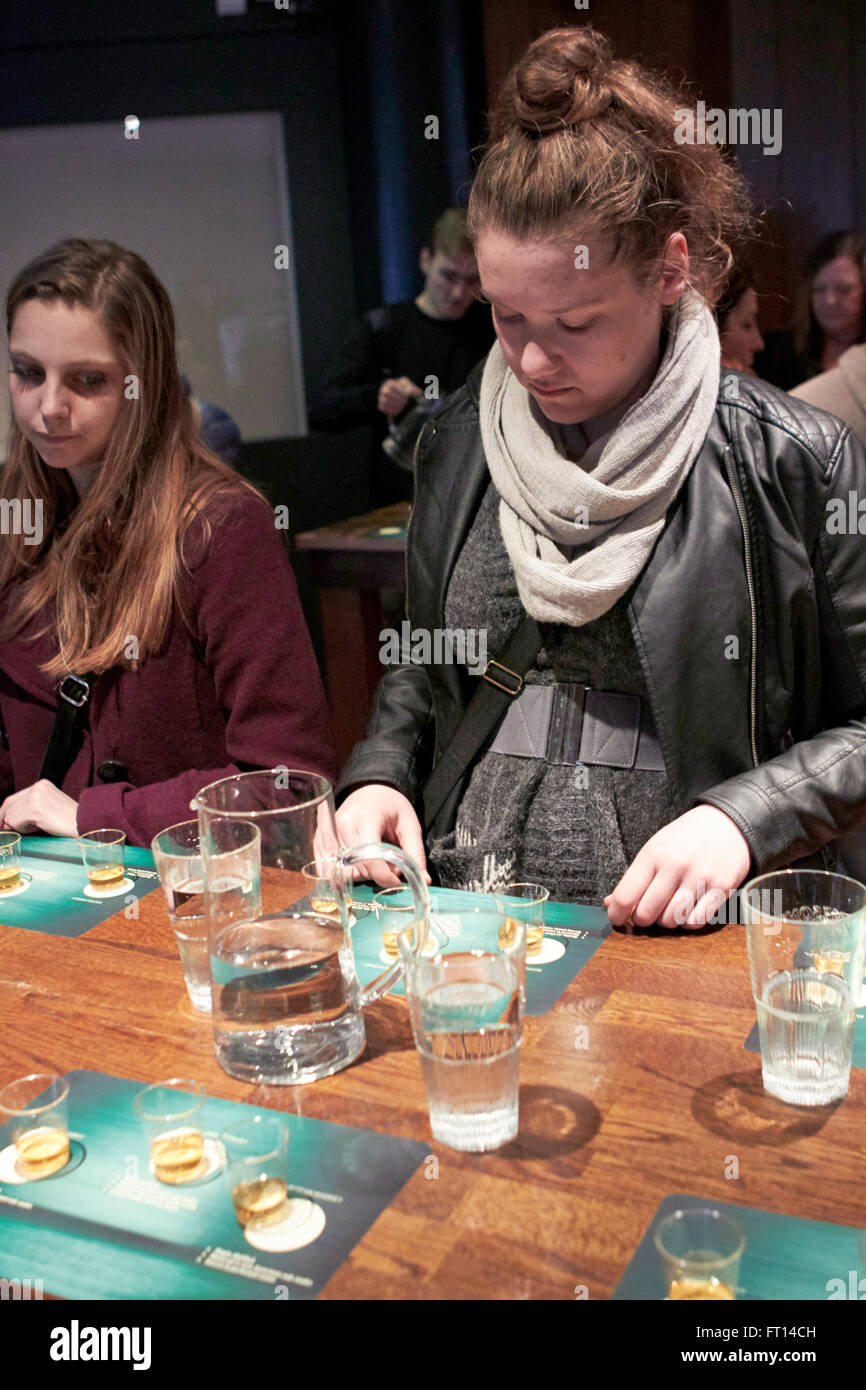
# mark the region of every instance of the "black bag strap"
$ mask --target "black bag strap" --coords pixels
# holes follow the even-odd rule
[[[451,740],[423,788],[423,805],[425,828],[428,832],[450,793],[464,775],[489,735],[500,721],[511,702],[523,689],[523,678],[543,642],[536,620],[526,615],[498,656],[487,663],[483,676]]]
[[[93,672],[81,676],[70,674],[61,682],[58,692],[58,706],[52,731],[39,775],[41,779],[47,779],[60,788],[75,755],[75,736],[83,718],[83,712],[89,700],[96,676]]]

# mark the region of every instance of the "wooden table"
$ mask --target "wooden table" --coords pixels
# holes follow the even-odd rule
[[[408,523],[410,503],[400,502],[296,536],[295,546],[309,554],[311,575],[319,591],[325,656],[325,683],[333,719],[338,760],[341,766],[363,734],[376,686],[384,671],[379,662],[380,632],[387,626],[381,594],[388,589],[402,595],[405,585],[405,535],[399,533]]]
[[[460,1155],[431,1142],[421,1072],[403,999],[385,999],[367,1011],[368,1050],[349,1070],[309,1086],[254,1088],[229,1078],[214,1061],[209,1021],[190,1008],[161,895],[141,899],[139,920],[118,915],[74,940],[0,926],[0,1017],[3,1029],[0,1085],[32,1071],[92,1068],[147,1082],[174,1075],[197,1077],[214,1095],[426,1141],[438,1163],[424,1163],[330,1281],[321,1297],[369,1299],[573,1299],[584,1286],[591,1300],[609,1297],[663,1196],[677,1191],[842,1224],[866,1227],[866,1071],[853,1071],[849,1097],[838,1106],[814,1111],[780,1104],[762,1091],[759,1056],[742,1048],[754,1019],[743,931],[738,925],[687,933],[611,934],[548,1016],[527,1020],[520,1066],[521,1121],[519,1139],[493,1155]]]

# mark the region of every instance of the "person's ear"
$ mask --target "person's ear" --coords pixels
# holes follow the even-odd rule
[[[660,303],[666,306],[674,304],[688,288],[690,267],[688,247],[685,236],[680,231],[670,234],[663,253],[661,267],[657,283]]]
[[[431,268],[433,258],[428,247],[425,246],[421,251],[419,259],[419,265],[422,272],[426,277]]]

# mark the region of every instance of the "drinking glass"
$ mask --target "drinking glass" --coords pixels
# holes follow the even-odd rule
[[[678,1210],[668,1215],[658,1226],[654,1234],[654,1241],[663,1262],[668,1290],[667,1298],[673,1301],[720,1301],[736,1299],[740,1261],[746,1244],[743,1230],[736,1221],[714,1208],[698,1207]]]
[[[79,838],[84,865],[88,873],[90,890],[96,894],[116,892],[123,884],[125,875],[124,862],[125,833],[119,830],[105,828],[83,833]]]
[[[68,1083],[61,1077],[52,1073],[36,1073],[16,1080],[0,1090],[0,1123],[5,1124],[16,1151],[15,1167],[20,1176],[30,1182],[48,1177],[65,1167],[70,1158],[67,1112]]]
[[[173,927],[190,1000],[198,1011],[209,1014],[212,1010],[210,966],[204,891],[204,882],[198,820],[178,824],[161,832],[152,840],[152,851],[165,896],[169,917]],[[256,916],[261,910],[260,886],[261,870],[260,836],[254,825],[241,823],[220,827],[213,854],[213,891],[216,911],[228,916],[244,907]]]
[[[347,886],[355,863],[383,858],[406,878],[416,902],[409,954],[422,949],[430,930],[429,901],[420,870],[403,851],[387,844],[342,848],[335,830],[332,785],[320,775],[283,768],[228,777],[201,790],[193,803],[199,817],[213,1000],[214,1044],[219,1063],[232,1076],[262,1084],[295,1084],[314,1081],[349,1065],[366,1046],[362,1009],[392,988],[405,967],[401,956],[362,990],[358,981],[349,926]],[[247,906],[228,913],[222,911],[214,890],[217,879],[216,852],[223,829],[241,822],[254,825],[260,835],[262,910],[253,911]],[[315,911],[307,903],[309,887],[302,870],[315,860],[340,913]]]
[[[186,1079],[173,1078],[144,1088],[134,1099],[134,1108],[143,1125],[156,1178],[167,1185],[179,1185],[197,1180],[208,1171],[201,1112],[206,1098],[206,1090],[202,1083]]]
[[[336,860],[332,857],[324,860],[314,860],[303,866],[301,871],[304,879],[312,910],[339,918],[340,910],[339,898],[335,890],[333,881],[336,869]],[[344,885],[347,902],[347,906],[351,909],[351,892],[348,882]]]
[[[866,956],[866,888],[850,878],[819,870],[784,870],[755,878],[742,891],[752,989],[757,1011],[764,1090],[786,1102],[801,1105],[823,1105],[844,1097],[848,1092],[856,1009],[861,994]]]
[[[21,886],[21,875],[20,852],[21,835],[16,832],[12,831],[1,831],[0,836],[0,896],[4,892],[8,892]]]
[[[518,1133],[518,1066],[524,1013],[525,925],[517,919],[505,945],[501,944],[501,915],[485,908],[460,914],[460,935],[441,941],[433,958],[409,954],[407,933],[401,933],[398,946],[406,961],[406,992],[427,1095],[433,1137],[453,1149],[477,1152],[498,1149]]]
[[[549,899],[549,890],[540,885],[526,882],[514,882],[506,885],[493,895],[499,911],[504,919],[502,927],[503,936],[507,939],[516,921],[524,922],[526,930],[526,957],[530,958],[541,955],[544,937],[545,906]]]
[[[288,1193],[288,1128],[278,1116],[255,1115],[248,1118],[239,1118],[221,1134],[220,1140],[225,1156],[225,1174],[238,1222],[245,1229],[258,1229],[280,1223],[289,1215],[291,1203]]]

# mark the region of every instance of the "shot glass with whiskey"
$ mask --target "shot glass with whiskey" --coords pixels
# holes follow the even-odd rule
[[[336,918],[340,917],[340,906],[334,878],[338,870],[337,860],[331,858],[312,861],[304,865],[301,869],[312,912]],[[351,912],[351,887],[349,878],[344,874],[342,880],[348,908]]]
[[[288,1130],[281,1117],[256,1114],[246,1118],[240,1118],[220,1134],[220,1140],[225,1156],[224,1171],[238,1223],[245,1230],[255,1231],[281,1224],[290,1216],[292,1204],[288,1191]]]
[[[66,1166],[70,1157],[67,1111],[68,1084],[61,1076],[49,1073],[27,1075],[5,1086],[0,1092],[0,1126],[5,1126],[15,1149],[15,1168],[20,1177],[28,1181],[36,1181],[53,1175]]]
[[[123,886],[125,874],[124,859],[125,833],[116,829],[105,828],[84,833],[78,838],[91,892],[98,894],[114,893]]]
[[[667,1291],[666,1298],[671,1301],[723,1301],[736,1299],[740,1261],[746,1244],[744,1232],[737,1221],[715,1208],[696,1207],[676,1210],[663,1219],[654,1233],[654,1242],[663,1262]]]
[[[205,1138],[202,1127],[202,1109],[207,1096],[204,1084],[192,1080],[174,1078],[148,1086],[135,1097],[134,1108],[144,1127],[154,1176],[162,1183],[174,1186],[196,1181],[206,1173],[209,1167],[205,1152]]]
[[[20,857],[20,849],[21,837],[16,831],[1,831],[0,836],[0,897],[5,892],[10,892],[19,888],[22,883]]]
[[[524,923],[526,936],[526,958],[530,959],[541,954],[544,941],[545,908],[550,896],[547,888],[537,884],[525,882],[513,882],[506,885],[493,894],[499,912],[503,919],[500,935],[501,949],[507,949],[508,942],[515,932],[517,923]]]

